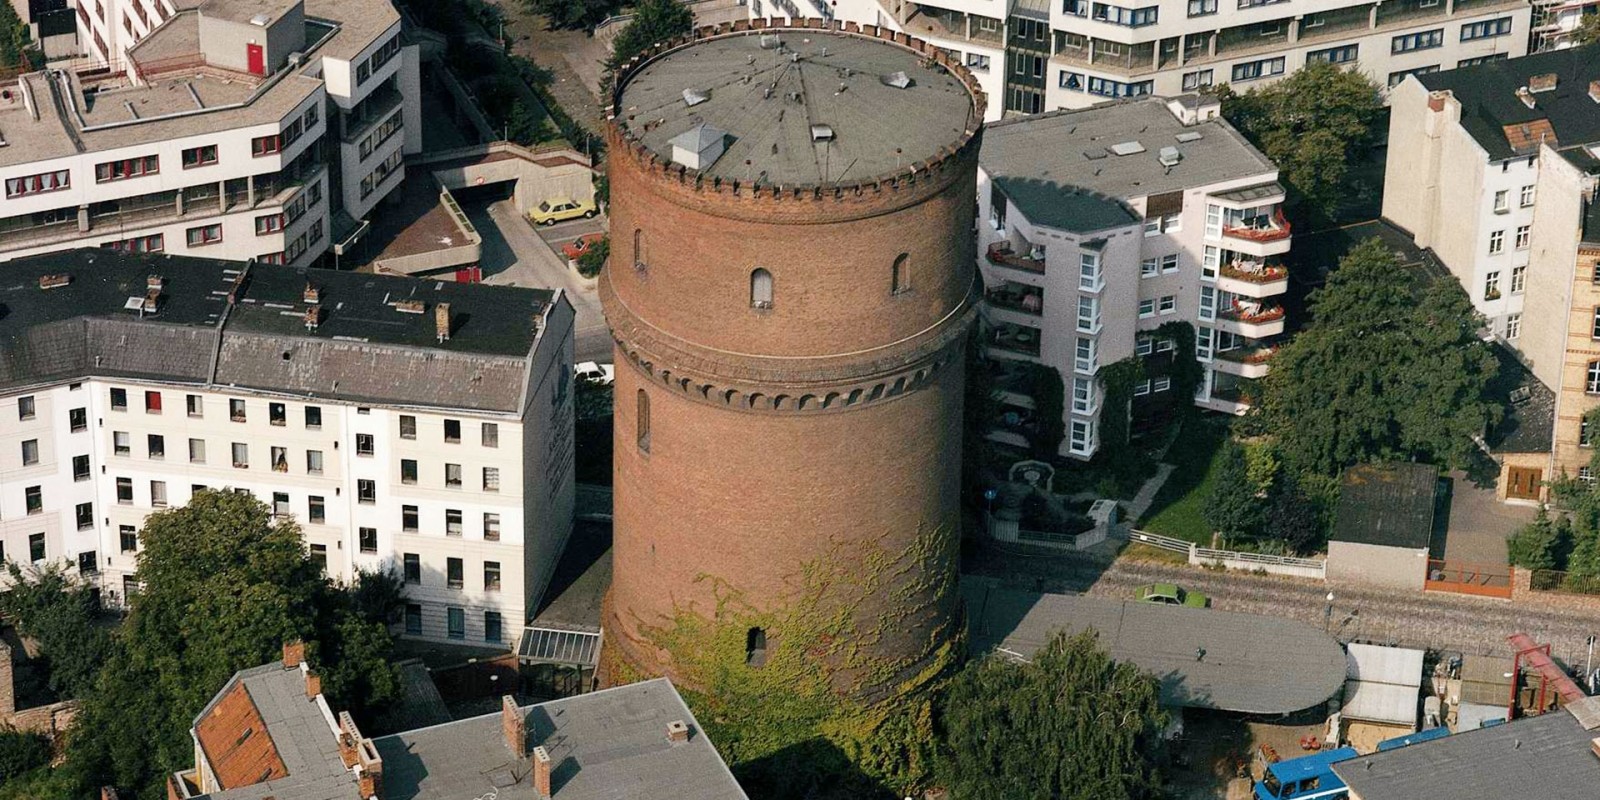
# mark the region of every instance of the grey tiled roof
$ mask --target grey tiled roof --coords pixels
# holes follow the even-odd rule
[[[1414,549],[1428,548],[1432,534],[1439,469],[1430,465],[1403,463],[1359,465],[1346,470],[1342,481],[1331,540]]]
[[[213,260],[130,254],[87,248],[0,263],[0,390],[99,376],[161,380],[320,397],[354,403],[408,405],[520,413],[529,362],[556,294],[541,290],[480,286],[323,270],[300,270]],[[147,316],[126,307],[131,297],[143,299],[150,275],[164,278],[157,313]],[[320,291],[321,320],[316,330],[306,329],[304,292],[309,283]],[[442,303],[450,304],[450,337],[439,342],[434,311]],[[38,287],[41,275],[71,274],[70,285],[47,290]],[[400,311],[399,301],[422,302],[422,314]]]
[[[670,680],[656,679],[521,708],[527,722],[528,748],[544,746],[551,757],[553,800],[660,800],[667,797],[700,800],[748,800]],[[502,800],[541,800],[531,784],[529,760],[515,760],[505,744],[500,713],[487,715],[375,739],[383,764],[384,800],[459,800],[489,795]],[[667,739],[667,723],[680,720],[689,725],[689,741],[675,745]]]

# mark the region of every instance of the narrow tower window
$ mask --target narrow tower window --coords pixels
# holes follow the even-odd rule
[[[633,262],[636,269],[645,269],[645,256],[643,248],[643,234],[642,229],[636,229],[633,234]]]
[[[765,665],[767,658],[767,646],[765,633],[761,627],[750,628],[747,634],[747,665],[758,668]]]
[[[891,288],[892,294],[898,294],[910,290],[909,257],[908,253],[903,253],[896,257],[892,267],[892,279]]]
[[[769,309],[773,307],[773,289],[771,273],[763,268],[757,268],[751,274],[750,282],[751,300],[751,307],[759,309]]]
[[[650,448],[650,409],[649,398],[644,389],[639,389],[637,393],[637,406],[636,410],[637,422],[637,441],[639,449],[644,452],[648,453]]]

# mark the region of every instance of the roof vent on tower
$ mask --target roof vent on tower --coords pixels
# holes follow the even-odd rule
[[[781,37],[776,34],[762,34],[759,39],[759,45],[761,49],[776,49],[780,47],[782,43]]]
[[[1558,75],[1554,73],[1549,73],[1531,76],[1528,80],[1528,88],[1530,92],[1535,93],[1552,91],[1557,87],[1558,79]]]
[[[1200,132],[1194,131],[1186,131],[1175,135],[1174,139],[1181,143],[1188,143],[1201,140],[1205,137]]]
[[[709,88],[705,90],[693,88],[683,89],[682,96],[687,107],[692,107],[708,101],[710,98]]]
[[[900,89],[905,89],[910,87],[912,82],[906,72],[902,71],[898,71],[882,76],[881,81],[885,85]]]
[[[1108,149],[1110,153],[1119,156],[1126,156],[1141,153],[1145,151],[1144,145],[1136,141],[1129,141],[1113,145]]]
[[[835,137],[834,131],[829,124],[812,124],[810,127],[811,137],[814,142],[824,142],[833,141]]]
[[[724,152],[726,132],[704,123],[702,123],[668,140],[672,150],[672,161],[692,169],[701,170],[709,168]]]
[[[1158,159],[1161,164],[1166,167],[1172,167],[1177,165],[1183,157],[1177,147],[1171,146],[1161,147],[1158,153]]]

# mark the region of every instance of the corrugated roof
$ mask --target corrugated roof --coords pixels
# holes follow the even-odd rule
[[[1001,650],[1027,658],[1060,631],[1074,633],[1093,628],[1112,657],[1155,674],[1161,680],[1163,701],[1170,705],[1262,714],[1291,713],[1323,703],[1339,691],[1346,674],[1345,654],[1334,639],[1314,627],[1287,619],[1075,595],[1043,594],[996,587],[983,580],[963,580],[973,651]]]

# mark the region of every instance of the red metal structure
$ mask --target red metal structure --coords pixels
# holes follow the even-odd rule
[[[1578,702],[1588,696],[1550,656],[1550,644],[1537,644],[1526,633],[1517,633],[1507,638],[1515,650],[1512,684],[1508,706],[1509,718],[1515,718],[1516,714],[1518,682],[1517,678],[1525,665],[1540,676],[1538,697],[1534,707],[1541,713],[1544,707],[1547,690],[1552,684],[1564,703]]]

